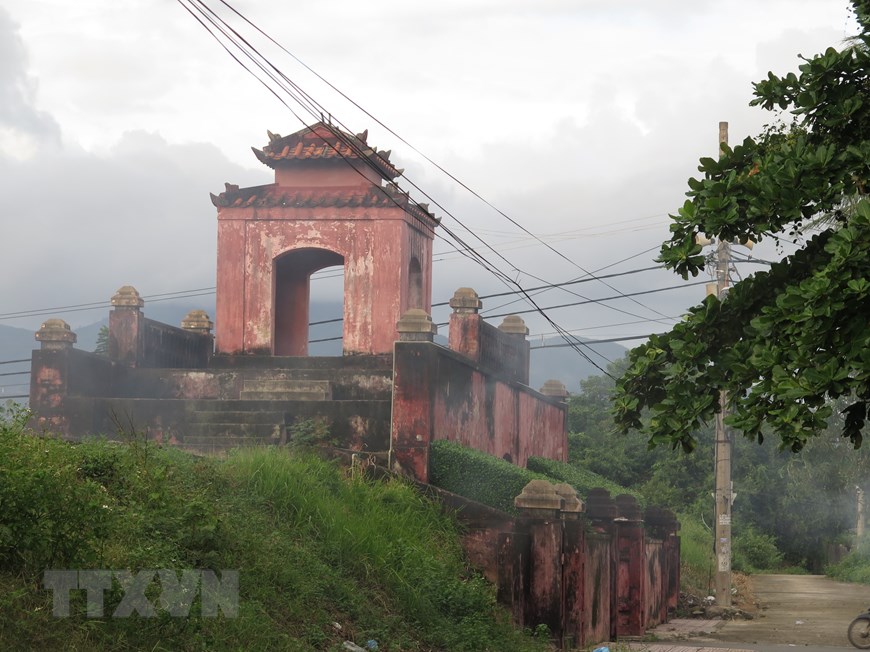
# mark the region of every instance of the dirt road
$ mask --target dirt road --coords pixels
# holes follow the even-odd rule
[[[730,620],[708,636],[717,640],[739,643],[767,643],[787,645],[811,645],[849,647],[846,631],[848,625],[854,617],[870,605],[870,586],[835,582],[824,576],[778,575],[757,575],[752,577],[755,595],[760,607],[754,620]]]

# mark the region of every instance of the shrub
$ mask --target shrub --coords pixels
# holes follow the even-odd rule
[[[561,461],[537,457],[533,457],[528,460],[528,470],[543,474],[559,482],[571,484],[582,498],[587,495],[590,490],[596,488],[603,488],[609,491],[612,496],[623,494],[633,495],[642,506],[643,504],[642,496],[637,492],[626,488],[594,472]]]
[[[80,474],[76,455],[69,445],[59,440],[32,436],[24,427],[30,416],[29,411],[15,405],[4,408],[0,406],[0,569],[32,576],[48,567],[95,563],[99,560],[108,529],[110,502],[97,482]]]
[[[870,539],[864,539],[858,546],[841,561],[837,564],[831,565],[825,569],[826,574],[837,580],[870,584]]]
[[[518,467],[511,463],[482,452],[464,447],[457,443],[444,440],[439,440],[432,443],[430,450],[430,482],[438,487],[503,511],[515,514],[514,499],[532,479],[551,479],[540,473]]]
[[[696,517],[687,514],[683,514],[678,517],[681,525],[680,533],[680,546],[681,588],[686,592],[698,595],[708,595],[712,590],[712,580],[715,569],[715,561],[713,551],[713,532],[708,528]]]
[[[379,641],[382,650],[542,650],[544,646],[509,625],[506,612],[496,605],[494,588],[466,566],[455,521],[407,482],[350,477],[335,465],[288,447],[237,451],[225,459],[203,459],[137,439],[123,446],[96,440],[77,445],[28,435],[21,421],[0,421],[0,649],[204,650],[211,649],[335,650],[347,639]],[[199,597],[193,602],[190,618],[174,618],[161,609],[155,618],[86,618],[83,592],[71,591],[71,617],[52,618],[52,598],[33,574],[45,570],[53,550],[58,568],[144,569],[149,568],[239,569],[239,617],[201,618]],[[118,587],[105,595],[105,614],[111,614],[123,595]]]
[[[775,538],[771,535],[759,533],[753,527],[742,527],[733,538],[733,547],[732,569],[749,573],[754,572],[779,569],[783,562],[783,553],[778,549]]]

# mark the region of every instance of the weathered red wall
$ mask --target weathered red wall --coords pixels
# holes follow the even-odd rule
[[[583,621],[586,642],[600,642],[611,639],[612,617],[611,604],[613,600],[615,578],[613,577],[612,542],[611,538],[601,533],[591,532],[586,539],[586,558],[584,580],[584,599],[587,607]]]
[[[499,378],[480,365],[446,348],[427,342],[396,342],[394,350],[394,381],[392,431],[392,450],[396,465],[424,483],[428,477],[428,447],[431,440],[448,439],[525,467],[529,456],[540,456],[564,461],[567,455],[566,405],[556,398],[543,395],[528,387]]]
[[[276,207],[222,207],[218,209],[218,254],[216,324],[216,349],[222,353],[273,353],[274,303],[275,284],[274,260],[283,254],[307,248],[321,249],[336,253],[344,258],[344,350],[348,353],[388,353],[397,337],[395,324],[412,302],[410,271],[411,258],[417,258],[421,265],[423,310],[431,311],[431,269],[432,233],[400,207],[350,207],[327,206],[319,208],[280,206]]]
[[[530,349],[524,334],[507,333],[484,321],[475,309],[463,312],[455,311],[450,315],[448,344],[450,349],[455,351],[478,363],[484,368],[506,379],[523,384],[529,384]],[[465,287],[457,292],[471,291]]]
[[[648,628],[666,621],[666,614],[665,573],[668,565],[661,540],[647,538],[645,542],[644,571],[646,576],[645,615],[644,627]]]
[[[625,587],[649,586],[651,597],[637,605],[645,614],[637,617],[651,626],[667,620],[667,611],[655,613],[657,606],[678,594],[678,587],[662,581],[674,560],[666,558],[664,542],[676,540],[673,528],[678,527],[671,513],[667,513],[667,525],[658,517],[649,529],[643,521],[631,522],[631,535],[627,537],[614,502],[605,490],[591,490],[590,513],[574,513],[555,510],[526,510],[522,516],[515,517],[429,485],[426,490],[457,516],[464,526],[463,545],[470,562],[496,584],[499,601],[509,607],[517,623],[530,629],[546,623],[558,644],[567,649],[580,648],[615,639],[620,623],[626,616],[617,609],[618,595],[619,540],[636,542],[642,564],[622,564]],[[656,581],[643,576],[649,572],[653,564]],[[539,518],[532,513],[541,511]]]

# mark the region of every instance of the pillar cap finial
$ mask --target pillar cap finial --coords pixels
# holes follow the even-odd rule
[[[550,510],[561,510],[563,507],[563,499],[560,495],[556,493],[554,486],[548,481],[540,479],[536,479],[530,481],[523,489],[522,493],[514,499],[514,506],[520,509],[531,510],[541,509]]]
[[[114,307],[133,307],[140,308],[144,306],[144,301],[136,289],[130,285],[125,285],[118,289],[116,293],[111,300],[111,305]]]
[[[517,315],[507,315],[498,329],[505,333],[516,334],[520,334],[524,336],[528,335],[529,331],[525,324],[523,319]]]
[[[433,323],[431,318],[424,310],[417,308],[412,308],[405,312],[397,323],[397,328],[399,335],[401,341],[433,341],[434,336],[437,332],[437,325]]]
[[[213,323],[210,319],[209,315],[203,310],[192,310],[181,320],[181,327],[186,330],[205,334],[209,334],[213,327]]]
[[[580,500],[576,491],[570,484],[562,482],[555,485],[554,489],[557,494],[563,498],[564,503],[561,511],[578,513],[584,511],[585,507],[584,503]]]
[[[64,320],[57,318],[51,318],[42,323],[40,328],[35,334],[35,339],[41,343],[41,348],[46,349],[53,349],[70,348],[77,340],[77,335]]]
[[[476,314],[482,307],[482,302],[474,289],[467,287],[462,287],[456,290],[449,302],[450,307],[457,313]]]
[[[557,397],[566,400],[569,394],[565,386],[561,381],[554,379],[546,380],[540,390],[540,393],[547,396]]]

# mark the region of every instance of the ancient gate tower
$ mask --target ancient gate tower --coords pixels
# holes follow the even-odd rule
[[[353,136],[321,122],[284,137],[269,133],[270,142],[261,150],[253,149],[258,159],[275,171],[275,184],[246,188],[227,184],[225,192],[211,198],[218,210],[217,289],[215,347],[218,354],[307,355],[311,273],[330,266],[344,265],[343,349],[345,354],[389,354],[397,337],[396,322],[411,307],[431,312],[431,276],[432,246],[437,219],[423,207],[417,205],[392,182],[402,173],[389,162],[390,152],[378,151],[367,144],[367,132]]]

